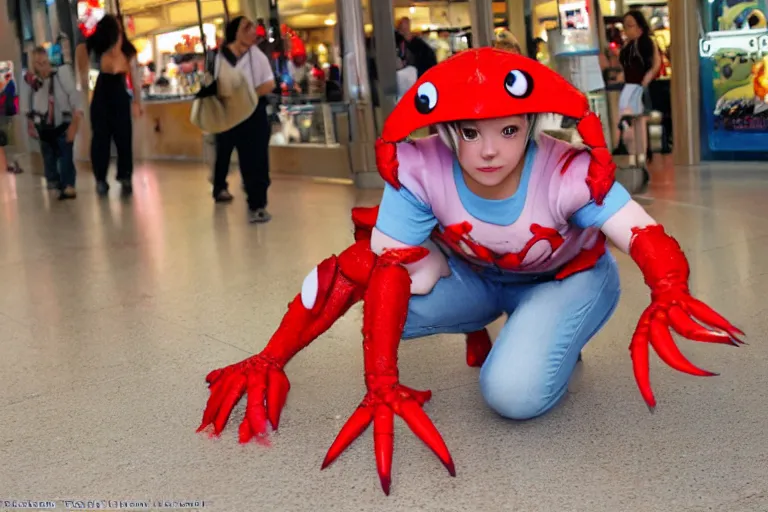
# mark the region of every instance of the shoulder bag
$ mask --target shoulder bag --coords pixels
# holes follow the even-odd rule
[[[216,134],[225,132],[235,127],[250,117],[258,105],[258,97],[253,87],[251,87],[239,71],[224,58],[220,58],[219,75],[206,68],[203,85],[193,101],[190,117],[190,121],[205,133]],[[202,18],[200,0],[197,3],[199,19],[199,25],[205,61],[207,62],[207,46],[201,20]]]

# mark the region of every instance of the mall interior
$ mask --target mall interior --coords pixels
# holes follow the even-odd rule
[[[18,86],[19,115],[7,117],[7,161],[24,171],[0,175],[0,461],[0,510],[61,508],[151,510],[173,507],[220,511],[469,511],[754,512],[768,510],[766,418],[768,414],[768,297],[768,47],[768,0],[0,0],[0,62],[3,85],[23,83],[37,47],[43,46],[54,66],[72,66],[87,111],[99,70],[75,67],[76,49],[93,21],[106,13],[123,17],[126,35],[137,48],[144,114],[133,119],[133,196],[122,198],[116,186],[105,198],[97,195],[90,163],[91,125],[87,114],[74,141],[78,196],[75,201],[58,201],[45,182],[40,143],[26,131],[29,96]],[[617,178],[637,202],[678,241],[688,260],[690,292],[746,333],[747,346],[696,342],[674,335],[679,348],[698,367],[718,373],[708,378],[686,375],[651,355],[650,376],[659,406],[650,415],[638,391],[628,346],[652,297],[634,258],[612,245],[622,292],[609,319],[584,348],[562,399],[548,414],[524,422],[502,418],[487,406],[479,388],[480,369],[467,366],[463,334],[434,334],[399,344],[399,377],[405,385],[434,393],[424,409],[450,448],[457,474],[452,479],[404,420],[369,429],[330,467],[321,471],[324,455],[366,391],[361,333],[365,311],[358,303],[286,366],[291,388],[276,432],[247,444],[238,443],[240,421],[256,413],[240,399],[220,437],[196,432],[210,394],[205,375],[261,352],[279,325],[290,302],[305,290],[319,263],[355,241],[351,209],[379,204],[384,183],[376,167],[374,144],[399,97],[395,39],[401,19],[432,48],[438,63],[471,48],[493,45],[505,30],[513,34],[523,54],[554,70],[587,95],[611,151],[619,147],[619,98],[624,85],[618,55],[625,42],[624,14],[632,10],[643,12],[660,53],[661,71],[647,89],[648,180],[616,149]],[[264,29],[280,86],[271,97],[269,223],[249,225],[235,157],[231,175],[232,205],[212,202],[210,176],[216,147],[191,121],[192,105],[202,86],[205,54],[221,45],[227,21],[242,14]],[[395,436],[391,496],[383,495],[376,468],[389,430]],[[301,61],[285,59],[286,47],[304,47]],[[502,334],[504,316],[489,325],[491,340]]]
[[[622,16],[629,9],[641,10],[648,21],[663,61],[659,75],[649,87],[651,151],[673,155],[675,165],[693,165],[707,161],[765,160],[768,143],[764,97],[768,82],[764,0],[690,0],[675,2],[643,0],[505,0],[393,2],[338,0],[213,0],[201,2],[199,16],[196,0],[46,0],[10,0],[13,25],[3,30],[2,60],[20,73],[27,68],[32,48],[45,45],[55,63],[73,62],[72,41],[79,41],[78,27],[93,12],[119,12],[126,20],[127,34],[137,49],[148,114],[134,126],[136,159],[152,161],[183,161],[205,163],[211,159],[210,146],[189,121],[192,100],[202,77],[194,65],[202,54],[201,29],[209,48],[215,48],[223,37],[225,19],[244,14],[268,27],[271,40],[300,38],[307,59],[302,65],[312,78],[302,88],[294,84],[277,100],[275,129],[270,151],[276,173],[351,180],[362,186],[380,186],[369,149],[397,95],[393,52],[388,50],[394,23],[409,17],[412,29],[431,45],[439,61],[469,47],[491,44],[498,31],[507,29],[518,39],[523,53],[552,67],[588,92],[593,107],[604,121],[609,148],[618,146],[618,101],[623,81],[618,55],[624,40]],[[15,125],[16,144],[24,153],[39,154],[34,141],[27,140],[24,122]],[[81,137],[77,149],[78,160],[89,160],[87,137]],[[91,91],[98,72],[93,68],[80,81]],[[376,62],[377,79],[370,78],[371,62]]]

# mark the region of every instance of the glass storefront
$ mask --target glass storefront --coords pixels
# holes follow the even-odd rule
[[[443,60],[458,52],[471,47],[471,24],[469,6],[468,2],[452,2],[452,3],[422,6],[400,7],[394,7],[394,19],[396,24],[399,19],[409,18],[411,22],[411,28],[413,32],[419,34],[428,42],[435,52],[438,62]]]
[[[653,151],[669,152],[671,137],[671,88],[670,29],[668,5],[666,1],[624,0],[621,13],[615,0],[530,0],[526,24],[529,55],[567,77],[590,97],[593,106],[603,117],[606,139],[615,148],[619,139],[618,121],[620,117],[618,102],[623,83],[623,71],[619,61],[619,53],[627,41],[623,26],[623,15],[630,10],[640,11],[649,23],[652,37],[660,51],[662,63],[659,75],[648,87],[649,108],[655,112],[653,126],[648,130]]]
[[[729,158],[743,154],[753,154],[759,151],[768,152],[768,29],[766,22],[768,7],[766,0],[703,0],[700,7],[704,33],[699,43],[701,91],[702,141],[702,151],[706,159],[722,157]]]
[[[279,30],[282,47],[266,46],[280,86],[271,98],[273,125],[272,146],[280,151],[301,148],[336,148],[349,142],[349,106],[343,98],[339,0],[312,1],[307,4],[288,0],[278,1],[279,19],[268,21],[272,28],[263,27],[270,42]],[[766,147],[766,76],[768,44],[765,16],[766,0],[700,0],[704,34],[701,45],[703,134],[705,152],[738,151],[742,148]],[[195,1],[176,2],[124,0],[120,3],[129,37],[139,51],[144,98],[150,112],[138,125],[148,139],[139,143],[137,158],[203,158],[204,150],[186,151],[179,149],[203,142],[188,121],[188,111],[205,69]],[[525,24],[518,23],[515,35],[529,55],[571,77],[593,99],[593,106],[615,126],[618,92],[622,86],[618,53],[625,41],[621,15],[614,0],[525,0]],[[19,7],[25,21],[20,28],[25,50],[44,43],[55,63],[72,63],[72,45],[60,22],[62,9],[55,2],[63,2],[70,11],[75,33],[92,29],[102,14],[115,9],[109,0],[50,1],[47,10],[26,0],[20,0]],[[395,21],[408,17],[413,31],[431,45],[439,61],[473,45],[469,2],[396,3],[392,12]],[[656,98],[654,108],[669,117],[669,86],[671,74],[669,10],[666,2],[623,0],[622,10],[639,9],[649,22],[662,56],[662,71],[653,86]],[[223,1],[203,2],[203,29],[210,49],[215,49],[222,40],[226,15],[254,14],[246,0]],[[508,27],[507,1],[492,2],[494,27]],[[372,31],[369,0],[362,1],[365,35],[370,40]],[[616,133],[608,133],[609,144],[616,144]]]
[[[193,95],[199,90],[205,68],[203,47],[199,27],[197,25],[131,40],[139,52],[138,59],[142,72],[142,80],[145,99],[168,99],[174,97],[185,98]],[[222,31],[223,19],[216,19],[202,24],[208,51],[213,50]]]
[[[143,94],[146,101],[190,100],[199,89],[205,73],[204,52],[196,2],[192,0],[177,2],[157,2],[149,3],[144,0],[121,0],[121,10],[126,20],[126,32],[139,53],[137,58],[140,68]],[[214,50],[223,37],[226,13],[235,16],[240,14],[240,3],[236,0],[228,0],[226,5],[222,2],[203,2],[202,7],[202,27],[208,52]]]

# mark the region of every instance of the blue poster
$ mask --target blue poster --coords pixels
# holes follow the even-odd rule
[[[700,41],[702,106],[709,148],[713,151],[754,151],[758,148],[768,148],[768,30],[745,30],[740,32],[712,33]]]
[[[721,31],[755,29],[767,29],[766,18],[768,11],[766,4],[766,0],[707,0],[711,10],[710,14],[711,26],[706,28],[710,31]]]

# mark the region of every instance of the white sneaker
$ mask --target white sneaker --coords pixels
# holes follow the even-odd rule
[[[248,215],[248,219],[250,223],[265,223],[271,220],[272,216],[264,209],[262,208],[254,211],[249,210]]]

